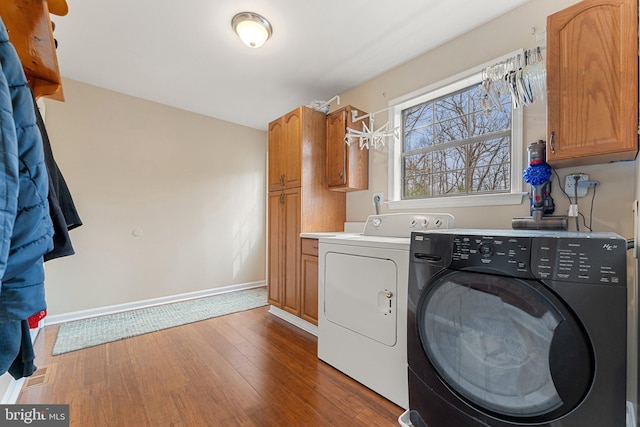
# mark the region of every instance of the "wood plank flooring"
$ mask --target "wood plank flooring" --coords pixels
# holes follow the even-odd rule
[[[179,426],[183,427],[212,426],[398,426],[397,418],[404,410],[376,394],[317,358],[317,338],[268,313],[267,306],[148,334],[56,356],[50,356],[58,328],[52,325],[41,330],[35,344],[37,372],[25,382],[17,403],[70,404],[70,426],[100,426]]]

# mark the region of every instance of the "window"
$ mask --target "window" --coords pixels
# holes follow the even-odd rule
[[[410,94],[393,107],[394,126],[399,126],[401,138],[395,142],[390,160],[390,191],[392,198],[389,207],[425,207],[504,204],[519,204],[522,200],[522,109],[512,109],[510,92],[501,93],[499,105],[486,110],[483,105],[481,92],[478,88],[482,79],[484,65],[426,88],[417,94]]]
[[[509,93],[501,94],[500,107],[485,111],[481,104],[480,94],[476,84],[456,92],[402,111],[403,159],[403,176],[402,199],[444,196],[452,195],[510,191],[511,155],[511,98]]]

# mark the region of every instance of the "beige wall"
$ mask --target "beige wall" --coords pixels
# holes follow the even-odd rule
[[[66,103],[47,101],[46,121],[55,156],[68,182],[85,225],[71,232],[77,255],[47,262],[47,298],[51,315],[265,279],[265,175],[266,133],[111,92],[70,80],[64,80]],[[372,111],[386,108],[391,100],[519,48],[533,48],[537,43],[530,30],[544,31],[547,15],[577,2],[573,0],[532,0],[527,4],[371,81],[341,95],[343,105],[350,104]],[[631,209],[635,194],[635,162],[559,170],[561,177],[575,171],[588,172],[592,179],[600,181],[594,209],[594,230],[615,231],[629,238],[633,233]],[[349,193],[347,201],[347,221],[362,221],[373,212],[372,193],[387,192],[387,152],[372,151],[370,155],[371,165],[368,191]],[[459,227],[510,228],[511,217],[527,215],[527,200],[520,206],[487,208],[443,209],[455,214]],[[524,144],[545,138],[545,105],[525,108]],[[559,215],[565,213],[568,205],[555,183],[553,193]],[[582,198],[581,210],[587,213],[588,202]],[[134,237],[132,231],[142,229],[143,237]],[[5,390],[6,376],[0,380],[0,391]]]
[[[112,92],[71,80],[64,80],[65,103],[46,100],[46,122],[55,157],[70,188],[84,225],[70,232],[77,255],[46,262],[46,285],[49,314],[58,314],[231,285],[265,280],[265,185],[267,136],[264,132]],[[142,236],[134,237],[133,230],[142,230]]]
[[[392,100],[521,48],[528,49],[537,46],[536,36],[532,34],[532,27],[538,33],[545,32],[546,16],[577,2],[573,0],[531,0],[526,4],[472,31],[385,74],[341,95],[342,105],[351,104],[369,111],[376,111],[386,108]],[[626,237],[633,235],[632,204],[634,197],[634,162],[621,163],[557,170],[563,180],[566,174],[578,171],[588,173],[591,179],[599,181],[601,185],[597,189],[593,218],[594,231],[615,231]],[[388,158],[386,150],[370,152],[370,174],[368,191],[350,193],[347,197],[347,221],[362,221],[375,212],[372,198],[374,193],[383,192],[388,198],[387,166]],[[456,217],[456,225],[465,228],[511,228],[511,218],[528,215],[528,199],[524,199],[522,205],[474,208],[439,208],[434,211],[448,211]],[[546,105],[540,104],[524,108],[524,123],[523,142],[525,146],[523,164],[526,165],[526,146],[539,139],[546,139]],[[556,206],[556,214],[566,214],[569,204],[555,182],[552,193]],[[580,200],[579,208],[583,213],[588,214],[591,190],[588,197]],[[383,114],[376,123],[384,123]],[[381,212],[390,212],[384,205]],[[430,211],[425,209],[412,211]]]
[[[71,232],[77,255],[47,263],[47,296],[51,314],[55,314],[265,279],[264,177],[265,173],[266,133],[89,86],[65,79],[66,103],[47,101],[46,121],[57,160],[69,183],[85,225]],[[526,4],[395,69],[341,95],[343,105],[350,104],[372,111],[388,107],[389,101],[517,49],[537,46],[532,30],[544,32],[547,15],[571,5],[577,0],[532,0]],[[633,234],[634,162],[558,170],[561,176],[577,171],[589,173],[591,178],[599,181],[593,216],[594,231],[615,231],[628,238]],[[387,150],[370,152],[369,190],[347,194],[347,221],[361,221],[374,212],[372,194],[382,191],[387,197]],[[469,228],[510,228],[511,218],[528,214],[527,199],[519,206],[438,209],[455,215],[458,226]],[[524,108],[524,145],[546,137],[545,104]],[[565,214],[569,203],[554,183],[553,194],[558,214]],[[581,199],[580,210],[587,215],[590,198]],[[133,237],[135,228],[143,230],[143,237]]]

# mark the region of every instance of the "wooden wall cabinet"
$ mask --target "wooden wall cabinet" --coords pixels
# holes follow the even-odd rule
[[[23,66],[27,80],[33,91],[36,99],[43,95],[63,102],[62,81],[57,58],[56,49],[52,26],[49,13],[63,16],[67,14],[68,8],[65,0],[2,0],[0,4],[0,16],[9,34],[9,40],[15,48]]]
[[[638,148],[638,9],[637,0],[585,0],[547,17],[548,138],[546,154],[548,163],[557,167],[565,167],[635,159]]]
[[[268,241],[268,299],[270,304],[311,322],[317,316],[312,307],[312,292],[317,293],[317,285],[303,279],[303,267],[305,277],[310,274],[312,265],[302,261],[300,232],[342,231],[346,217],[346,194],[330,191],[325,181],[326,116],[318,111],[302,106],[270,123],[268,130],[269,145]],[[306,283],[315,286],[315,290],[305,288]]]
[[[302,251],[301,266],[302,297],[301,304],[301,318],[313,324],[318,325],[318,239],[308,238],[302,238],[301,253]]]
[[[351,106],[346,106],[327,115],[326,123],[327,141],[326,177],[328,187],[335,191],[355,191],[368,189],[368,172],[369,154],[368,150],[361,150],[355,140],[350,146],[344,142],[348,127],[357,130],[362,130],[363,120],[353,123],[352,116],[352,111],[357,111],[360,116],[366,113]]]

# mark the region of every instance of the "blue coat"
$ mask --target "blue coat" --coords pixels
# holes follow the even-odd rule
[[[43,255],[52,249],[53,230],[47,198],[48,192],[48,180],[41,137],[36,121],[31,92],[20,61],[13,46],[9,41],[6,28],[0,18],[0,233],[0,322],[21,320],[45,309]]]

